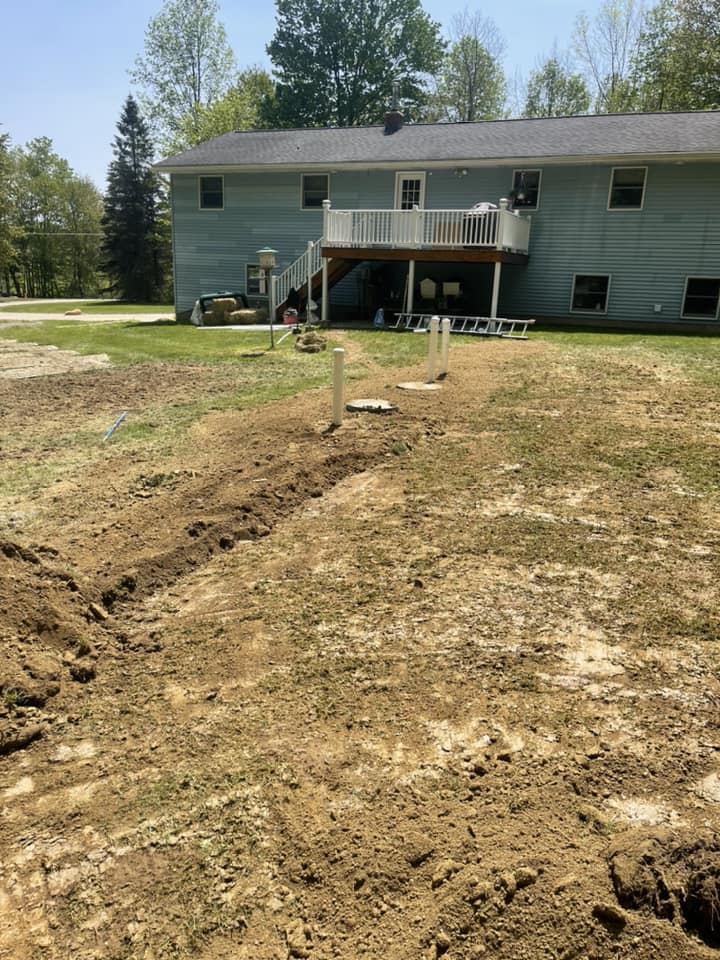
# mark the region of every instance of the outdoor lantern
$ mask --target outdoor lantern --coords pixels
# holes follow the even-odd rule
[[[257,251],[259,265],[263,270],[271,271],[277,265],[276,256],[278,251],[268,247],[262,249]]]

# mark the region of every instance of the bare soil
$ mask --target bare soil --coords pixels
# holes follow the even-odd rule
[[[209,412],[164,448],[130,453],[108,443],[100,455],[77,459],[46,484],[10,486],[0,502],[0,957],[21,960],[199,958],[209,960],[496,958],[500,960],[715,957],[720,943],[720,761],[718,650],[720,394],[716,379],[651,349],[582,351],[539,342],[453,346],[449,378],[437,394],[396,390],[421,370],[371,370],[347,395],[391,399],[394,415],[353,414],[331,431],[329,391],[319,390],[257,410]],[[48,438],[125,407],[175,403],[226,388],[235,369],[167,364],[0,380],[3,471],[40,471],[59,454]]]

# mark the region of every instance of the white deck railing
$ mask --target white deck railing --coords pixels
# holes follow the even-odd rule
[[[503,208],[473,209],[414,209],[409,211],[388,209],[370,210],[332,210],[327,203],[324,213],[324,245],[342,247],[432,249],[465,248],[507,250],[527,253],[529,248],[530,219]]]

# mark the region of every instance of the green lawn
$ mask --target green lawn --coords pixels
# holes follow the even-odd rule
[[[602,352],[606,350],[625,353],[629,360],[634,354],[652,352],[661,360],[681,363],[694,378],[710,382],[717,382],[720,359],[720,336],[675,335],[613,332],[556,331],[539,331],[532,334],[532,339],[543,340],[567,349],[585,352],[589,349],[596,352],[598,364],[602,362]]]
[[[63,322],[52,320],[29,326],[16,326],[0,329],[0,337],[58,347],[78,352],[85,355],[105,353],[118,365],[156,361],[203,362],[224,362],[236,360],[244,353],[269,346],[269,336],[265,333],[200,330],[190,325],[125,322],[90,324],[69,318]]]
[[[78,309],[87,314],[121,314],[136,313],[174,316],[174,304],[151,304],[98,300],[87,300],[69,301],[61,303],[29,303],[19,300],[0,304],[0,312],[45,313],[56,313],[63,316],[67,310]]]
[[[29,326],[14,326],[0,329],[0,338],[43,344],[76,351],[84,355],[105,353],[118,365],[159,361],[178,362],[218,363],[245,360],[244,354],[269,347],[269,334],[265,332],[226,330],[202,330],[190,325],[171,323],[148,323],[126,322],[89,324],[70,318],[60,321],[50,320]],[[403,365],[421,360],[427,354],[427,337],[418,335],[355,331],[350,336],[360,344],[370,360],[383,365]],[[290,335],[276,350],[277,356],[293,352],[294,337]],[[275,343],[288,331],[280,326],[275,329]],[[329,331],[330,347],[336,346]],[[352,376],[354,371],[350,368],[347,375]]]

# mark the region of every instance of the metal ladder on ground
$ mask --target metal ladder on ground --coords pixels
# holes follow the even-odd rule
[[[399,313],[394,324],[388,328],[397,330],[406,329],[414,332],[428,330],[432,316],[439,316],[440,320],[449,319],[451,332],[509,339],[527,340],[527,328],[535,323],[534,319],[522,319],[492,318],[476,316],[451,316],[414,313]]]

